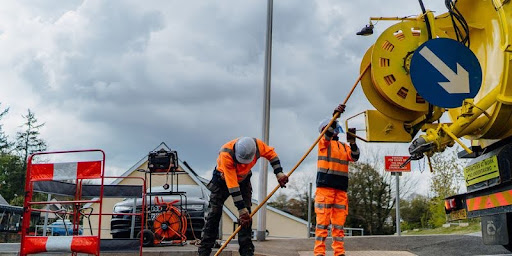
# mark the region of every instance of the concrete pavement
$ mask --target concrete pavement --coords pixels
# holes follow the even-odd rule
[[[352,252],[346,252],[346,256],[415,256],[416,254],[404,251],[356,251]],[[300,256],[314,256],[314,253],[310,251],[305,252],[301,251],[300,250],[299,255]],[[333,252],[331,251],[326,253],[326,256],[333,256]]]
[[[346,256],[409,256],[413,255],[424,256],[466,255],[470,256],[481,255],[512,255],[504,247],[497,245],[492,246],[484,245],[481,237],[470,235],[436,235],[434,236],[377,236],[345,237],[345,246],[347,251]],[[282,239],[270,238],[269,240],[262,242],[255,241],[256,252],[256,256],[311,256],[314,243],[314,239]],[[187,245],[185,246],[171,246],[144,248],[144,256],[162,256],[171,254],[174,256],[193,256],[197,255],[197,247],[193,245]],[[0,244],[0,256],[15,256],[19,250],[19,244]],[[238,245],[236,240],[228,245],[221,256],[238,256]],[[139,254],[116,253],[102,253],[102,255],[114,256],[129,255],[137,255]],[[329,238],[326,243],[330,245],[332,241]],[[327,250],[331,250],[329,246]]]

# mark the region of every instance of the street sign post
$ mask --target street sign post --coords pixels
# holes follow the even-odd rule
[[[385,156],[385,170],[390,172],[395,175],[396,179],[396,232],[398,236],[401,236],[400,223],[400,207],[399,184],[399,177],[402,172],[411,172],[411,165],[409,161],[405,166],[401,167],[402,164],[408,160],[409,156]]]
[[[418,93],[430,104],[445,108],[453,108],[460,107],[464,99],[470,98],[474,98],[480,89],[482,81],[482,72],[480,64],[474,53],[467,47],[456,40],[445,38],[435,38],[424,43],[414,51],[410,65],[410,76],[413,84]]]

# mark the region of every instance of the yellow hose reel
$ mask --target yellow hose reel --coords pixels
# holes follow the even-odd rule
[[[391,26],[382,33],[377,40],[373,49],[371,59],[372,68],[371,71],[372,79],[379,93],[389,102],[402,109],[419,113],[428,111],[428,104],[416,91],[411,81],[409,74],[409,70],[410,60],[415,49],[428,40],[425,26],[423,22],[409,21],[404,21]]]
[[[428,110],[428,103],[416,92],[409,75],[409,67],[412,54],[417,47],[427,40],[426,26],[420,21],[403,21],[388,28],[381,34],[374,45],[368,49],[361,63],[361,73],[370,62],[370,72],[366,72],[361,79],[361,85],[367,98],[378,111],[367,111],[365,115],[367,128],[367,140],[375,142],[410,142],[413,136],[404,129],[404,122],[411,122],[426,114]]]
[[[371,72],[366,73],[361,82],[362,87],[365,94],[372,105],[381,113],[393,119],[404,121],[412,121],[425,114],[428,110],[428,103],[418,95],[410,79],[408,67],[412,54],[417,47],[427,40],[427,38],[424,26],[421,22],[411,21],[405,21],[396,24],[390,27],[383,32],[374,45],[366,53],[361,63],[361,70],[369,63],[371,63]]]
[[[469,26],[470,48],[477,57],[482,67],[483,79],[481,89],[474,99],[464,101],[465,106],[449,110],[449,116],[454,121],[446,130],[458,138],[465,136],[469,139],[478,140],[485,144],[487,140],[497,140],[512,136],[512,83],[508,80],[512,73],[510,67],[512,56],[512,1],[490,0],[459,0],[456,4]],[[414,125],[422,125],[422,121],[428,112],[429,104],[417,92],[410,79],[409,68],[411,58],[417,48],[428,39],[424,16],[420,16],[417,20],[404,19],[386,29],[378,38],[373,46],[368,49],[361,62],[362,69],[371,63],[370,71],[365,73],[361,81],[362,89],[370,102],[380,114],[366,112],[366,128],[368,141],[408,142],[417,130],[407,129]],[[433,38],[440,37],[456,38],[451,17],[447,12],[433,18],[432,14],[429,19]],[[453,138],[449,138],[446,132],[439,132],[435,139],[446,145],[453,144]],[[437,124],[424,123],[421,129],[432,128]],[[472,116],[471,108],[474,112],[483,113],[477,118]],[[400,136],[386,136],[395,131]],[[498,95],[491,99],[488,95]],[[482,111],[477,108],[488,107]]]

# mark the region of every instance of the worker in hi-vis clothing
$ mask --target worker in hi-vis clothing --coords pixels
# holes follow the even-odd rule
[[[219,233],[219,224],[222,214],[222,210],[225,200],[231,195],[235,205],[239,212],[239,217],[238,224],[242,227],[238,235],[239,251],[241,256],[254,256],[254,246],[251,239],[252,233],[252,220],[250,216],[251,208],[252,188],[250,180],[252,174],[251,169],[257,162],[260,157],[264,157],[270,162],[280,186],[284,187],[288,181],[288,176],[283,173],[279,158],[273,147],[267,145],[259,139],[247,137],[241,137],[228,142],[221,147],[217,161],[217,165],[213,173],[213,176],[207,188],[211,191],[208,212],[201,242],[198,251],[200,256],[209,256],[211,252]]]
[[[326,248],[325,241],[328,235],[328,228],[331,224],[332,246],[334,252],[334,256],[345,256],[344,241],[344,225],[348,211],[348,200],[347,195],[349,162],[357,161],[359,157],[359,150],[355,142],[355,129],[349,129],[349,133],[347,133],[347,140],[350,144],[340,142],[338,136],[343,130],[336,120],[327,130],[325,134],[320,140],[318,144],[318,154],[316,187],[315,203],[316,223],[314,256],[324,256],[326,252]],[[322,132],[324,128],[328,125],[331,119],[329,118],[322,121],[319,126],[319,132]],[[336,112],[343,113],[346,105],[340,104],[334,111],[333,116]]]

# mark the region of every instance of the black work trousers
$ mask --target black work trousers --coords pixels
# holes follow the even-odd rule
[[[222,211],[224,203],[230,195],[225,182],[214,174],[214,176],[208,186],[211,192],[210,196],[209,207],[205,225],[203,232],[202,238],[198,252],[200,256],[210,256],[211,252],[219,233],[219,223],[222,216]],[[254,246],[251,239],[252,235],[252,230],[250,226],[246,228],[242,228],[238,234],[239,252],[241,256],[254,256]],[[244,181],[240,182],[240,190],[244,201],[249,211],[251,211],[252,186],[250,180],[250,175]]]

